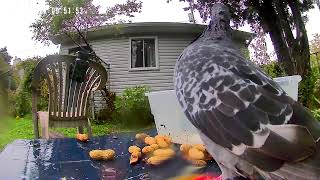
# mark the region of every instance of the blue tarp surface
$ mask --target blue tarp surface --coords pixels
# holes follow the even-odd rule
[[[183,160],[179,154],[174,158],[165,163],[158,166],[151,166],[144,163],[140,162],[133,166],[129,164],[129,158],[128,147],[132,145],[143,145],[134,139],[136,133],[121,133],[91,138],[88,142],[84,143],[80,142],[73,138],[68,138],[48,140],[17,140],[7,146],[0,154],[0,179],[43,179],[47,180],[66,179],[74,179],[78,180],[83,179],[105,179],[109,180],[120,179],[147,179],[164,180],[175,176],[184,174],[185,172],[202,173],[210,172],[211,173],[220,174],[220,170],[214,161],[208,163],[206,167],[200,168],[196,168],[190,165],[187,161]],[[95,149],[110,149],[115,149],[117,155],[115,160],[107,162],[90,160],[89,151]],[[147,132],[152,135],[156,133],[155,129]]]

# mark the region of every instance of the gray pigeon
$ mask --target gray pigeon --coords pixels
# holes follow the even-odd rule
[[[265,179],[320,179],[320,154],[319,149],[320,126],[308,110],[288,96],[280,86],[276,83],[258,67],[242,56],[231,40],[230,14],[228,8],[224,5],[219,3],[212,6],[211,22],[202,35],[185,49],[180,56],[175,67],[175,89],[178,100],[187,118],[197,129],[210,154],[214,157],[222,171],[222,179],[239,179],[243,178],[254,179],[261,176]]]

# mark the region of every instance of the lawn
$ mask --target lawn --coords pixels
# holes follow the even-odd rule
[[[6,118],[1,120],[0,129],[0,149],[1,149],[7,144],[11,142],[16,139],[31,139],[34,137],[33,134],[33,130],[32,121],[30,116],[28,116],[25,118],[16,119],[12,118]]]
[[[6,118],[0,121],[0,152],[5,146],[5,145],[11,142],[16,139],[32,139],[34,138],[32,121],[32,119],[30,115],[23,118],[18,119],[12,118]],[[93,122],[92,127],[93,135],[95,136],[99,136],[108,134],[114,132],[137,131],[147,128],[153,127],[155,125],[151,125],[147,127],[129,127],[122,124],[117,123],[95,124]],[[55,129],[51,129],[51,130],[59,133],[62,134],[67,137],[75,137],[75,136],[77,132],[76,128],[59,128]]]

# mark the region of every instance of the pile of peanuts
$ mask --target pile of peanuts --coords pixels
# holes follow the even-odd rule
[[[142,141],[146,145],[142,149],[137,146],[131,146],[127,149],[131,155],[130,158],[130,164],[134,164],[138,162],[142,157],[142,156],[146,157],[145,162],[150,165],[158,165],[170,159],[176,155],[176,152],[172,148],[172,142],[170,137],[165,135],[156,135],[154,138],[144,133],[139,133],[134,137],[138,140]],[[193,144],[195,145],[187,144],[182,144],[180,147],[180,152],[181,150],[182,157],[189,161],[196,166],[206,166],[208,161],[214,158],[207,152],[206,147],[202,144]],[[93,150],[89,152],[90,158],[97,160],[113,160],[115,156],[115,151],[111,149],[105,150]],[[76,138],[80,141],[85,142],[88,140],[88,136],[84,134],[78,134]]]
[[[159,135],[152,137],[144,133],[136,134],[136,139],[143,141],[146,145],[141,150],[140,147],[134,146],[129,147],[129,152],[131,153],[130,164],[136,163],[143,154],[147,156],[146,163],[152,165],[157,165],[171,158],[177,153],[171,148],[172,142],[170,137],[165,135]],[[213,159],[211,155],[207,152],[206,147],[202,144],[196,144],[192,145],[188,144],[183,144],[180,146],[180,150],[183,157],[184,158],[189,161],[196,166],[206,166],[208,161]]]
[[[206,166],[208,161],[213,159],[211,155],[207,152],[206,147],[202,144],[197,144],[193,145],[187,144],[183,144],[180,146],[180,150],[184,158],[191,162],[193,165],[198,166]]]
[[[139,161],[139,157],[140,159],[143,153],[147,158],[145,163],[152,165],[157,165],[175,156],[175,151],[170,147],[172,144],[171,139],[169,136],[161,135],[157,135],[154,137],[152,137],[144,133],[138,133],[140,134],[136,134],[136,139],[142,141],[147,145],[142,148],[142,151],[140,148],[136,146],[130,146],[128,150],[131,154],[130,160],[130,164],[133,164]]]

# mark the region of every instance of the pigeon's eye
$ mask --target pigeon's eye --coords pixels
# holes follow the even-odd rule
[[[222,15],[224,15],[224,13],[225,12],[221,11],[217,14]]]

